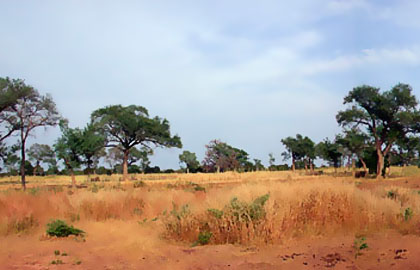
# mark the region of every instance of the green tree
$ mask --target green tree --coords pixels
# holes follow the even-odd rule
[[[189,151],[183,151],[183,153],[179,155],[179,159],[181,164],[185,164],[187,173],[191,172],[195,172],[200,166],[200,164],[197,159],[196,154]]]
[[[337,143],[335,142],[331,142],[327,137],[324,141],[317,144],[315,149],[317,156],[318,156],[328,162],[336,168],[340,167],[341,161],[342,153],[340,149],[341,146]]]
[[[265,170],[265,168],[260,159],[253,159],[254,161],[254,167],[256,171]]]
[[[344,130],[344,134],[336,136],[336,142],[346,149],[358,158],[362,165],[365,173],[369,172],[366,165],[365,158],[366,150],[370,149],[371,143],[368,135],[362,132],[357,128],[352,128],[350,129]],[[353,166],[356,164],[353,158]]]
[[[92,123],[98,126],[102,131],[106,138],[106,147],[118,147],[123,153],[123,180],[127,180],[128,170],[128,160],[130,149],[138,145],[146,147],[151,147],[151,145],[166,147],[176,147],[181,148],[182,144],[179,136],[172,136],[170,130],[170,126],[168,121],[159,117],[150,118],[148,112],[144,107],[132,105],[125,107],[121,105],[112,105],[97,110],[92,113],[91,118]]]
[[[56,159],[55,158],[55,154],[53,150],[49,145],[43,144],[33,143],[30,147],[27,152],[28,152],[28,156],[31,161],[36,163],[35,164],[34,169],[32,173],[36,175],[38,170],[42,169],[41,167],[41,163],[54,164],[55,164]]]
[[[19,87],[26,89],[26,95],[17,99],[16,103],[8,107],[2,111],[4,122],[9,129],[15,129],[19,131],[20,155],[21,163],[20,167],[21,179],[23,189],[26,189],[25,172],[26,150],[26,141],[28,137],[32,135],[33,130],[38,127],[55,126],[61,118],[56,108],[56,106],[50,95],[41,96],[36,89],[21,82],[19,82]]]
[[[101,151],[105,146],[105,135],[101,134],[98,128],[97,129],[95,125],[89,124],[81,131],[82,144],[80,149],[82,158],[82,162],[86,167],[87,174],[90,175],[93,169],[96,165],[98,163],[99,159],[102,155]]]
[[[72,180],[72,185],[74,189],[76,187],[76,183],[74,170],[80,167],[82,163],[83,136],[83,131],[77,128],[69,128],[67,121],[60,121],[60,127],[62,134],[60,138],[55,142],[54,147],[55,151],[58,158],[63,160],[65,165],[71,176]]]
[[[306,171],[309,165],[313,171],[313,161],[315,158],[315,145],[313,141],[308,137],[304,137],[300,134],[297,134],[295,138],[291,137],[286,138],[281,140],[286,149],[282,154],[285,160],[292,159],[292,170],[295,171],[297,162],[302,161]]]
[[[134,147],[130,149],[129,154],[127,159],[127,163],[128,169],[132,166],[136,166],[136,172],[141,171],[143,173],[150,164],[149,155],[153,155],[153,150],[149,148],[142,146],[140,150]],[[105,156],[105,160],[115,172],[121,173],[121,164],[117,164],[122,161],[124,157],[124,153],[120,149],[122,148],[120,147],[109,148]],[[140,165],[136,165],[137,162]]]
[[[19,129],[14,120],[16,116],[9,113],[10,109],[18,103],[18,100],[30,95],[32,94],[33,88],[25,84],[23,80],[17,79],[11,79],[7,77],[5,78],[0,78],[0,127],[4,133],[0,133],[0,143],[14,132]]]
[[[412,88],[406,84],[398,84],[390,90],[380,93],[379,88],[377,88],[365,85],[354,88],[344,99],[344,104],[350,104],[351,107],[343,111],[338,112],[336,117],[339,124],[344,127],[364,127],[373,138],[377,155],[377,168],[376,173],[378,178],[384,174],[384,159],[388,154],[396,140],[405,136],[418,130],[420,115],[417,109],[418,102],[412,92]]]

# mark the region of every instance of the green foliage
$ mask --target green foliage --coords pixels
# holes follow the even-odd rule
[[[242,222],[242,221],[247,222],[256,222],[260,220],[265,217],[266,213],[264,206],[269,198],[269,194],[266,194],[257,198],[253,202],[249,203],[240,200],[236,197],[232,198],[229,204],[225,206],[223,210],[213,209],[208,209],[208,212],[213,216],[219,219],[223,217],[223,216],[232,217],[237,221]]]
[[[313,141],[308,137],[304,137],[300,134],[296,134],[296,138],[290,137],[281,140],[282,144],[286,147],[286,152],[283,152],[282,155],[284,160],[292,159],[292,164],[293,168],[296,168],[296,162],[303,161],[307,165],[311,164],[315,158],[315,145]]]
[[[46,233],[51,236],[62,237],[67,237],[70,235],[74,235],[78,236],[84,234],[84,231],[81,230],[73,227],[74,226],[68,226],[64,221],[60,220],[57,219],[47,224],[47,228]]]
[[[406,208],[404,211],[404,220],[407,221],[408,221],[413,217],[414,213],[412,209],[410,208]]]
[[[318,156],[327,161],[336,168],[340,166],[341,156],[342,158],[342,153],[340,147],[340,145],[336,142],[331,142],[327,137],[324,141],[317,144],[316,149],[317,156]]]
[[[357,237],[354,241],[354,245],[353,245],[355,252],[355,258],[356,258],[362,254],[361,251],[368,248],[368,244],[366,242],[366,238],[364,237]]]
[[[193,246],[202,245],[207,245],[210,241],[213,234],[211,233],[213,232],[203,231],[198,233],[198,239],[194,244],[193,242]]]
[[[188,151],[183,151],[183,153],[179,155],[179,157],[180,163],[184,163],[187,169],[187,172],[195,172],[200,166],[200,165],[197,159],[196,154]]]
[[[58,256],[59,254],[60,256],[60,251],[58,250],[54,250],[54,255]]]
[[[395,142],[399,139],[405,138],[408,134],[418,132],[419,128],[418,124],[420,117],[420,113],[417,108],[418,103],[415,97],[412,93],[412,89],[409,85],[399,83],[390,90],[380,93],[378,88],[365,85],[353,88],[344,99],[344,103],[352,106],[347,109],[339,112],[336,117],[338,123],[344,127],[357,128],[361,126],[365,129],[367,134],[370,134],[375,143],[377,154],[377,175],[384,174],[383,165],[384,167],[383,157],[387,156]]]
[[[221,219],[224,213],[223,211],[217,209],[211,208],[207,210],[209,213],[218,219]]]
[[[55,265],[59,265],[64,264],[62,260],[60,259],[56,259],[52,261],[51,260],[51,264]]]
[[[168,120],[157,117],[151,118],[149,117],[147,109],[143,107],[134,105],[127,106],[117,105],[112,105],[94,111],[91,116],[91,123],[101,130],[102,134],[104,134],[106,139],[106,146],[111,147],[118,147],[124,152],[123,165],[128,167],[128,154],[130,149],[138,145],[148,146],[153,145],[167,147],[176,147],[181,148],[182,144],[179,136],[171,136],[170,127]]]

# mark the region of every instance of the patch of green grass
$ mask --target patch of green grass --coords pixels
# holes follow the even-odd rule
[[[58,250],[54,250],[54,255],[58,256],[59,254],[60,256],[60,251]]]
[[[70,235],[75,235],[77,236],[85,234],[82,230],[75,228],[71,225],[72,226],[67,225],[64,221],[60,220],[57,219],[47,224],[47,228],[46,233],[51,236],[62,237],[67,237]]]
[[[218,219],[221,219],[223,215],[223,211],[216,209],[215,209],[212,208],[207,210],[208,212],[209,213]]]

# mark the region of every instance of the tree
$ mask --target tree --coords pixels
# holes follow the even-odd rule
[[[275,165],[275,158],[273,153],[269,153],[269,166],[271,167]]]
[[[204,170],[208,172],[236,170],[248,170],[253,165],[248,160],[248,153],[241,149],[235,148],[231,146],[224,142],[217,140],[212,140],[206,147],[207,149],[205,157],[203,161],[203,166]]]
[[[149,155],[153,155],[153,150],[149,148],[142,146],[140,150],[134,147],[130,149],[129,154],[127,160],[127,164],[128,168],[131,166],[137,166],[140,171],[144,172],[150,164]],[[109,148],[105,157],[106,162],[110,165],[111,169],[114,169],[114,171],[117,171],[117,167],[118,162],[123,161],[124,153],[120,149],[120,147]],[[140,162],[139,166],[135,163]],[[121,168],[121,164],[120,166],[119,167]]]
[[[105,145],[105,136],[99,132],[95,125],[89,124],[81,131],[82,144],[80,149],[82,158],[82,163],[86,166],[86,170],[88,174],[92,173],[92,169],[98,162],[101,155],[101,151]]]
[[[83,136],[83,131],[77,128],[73,129],[68,127],[67,121],[60,121],[60,128],[63,135],[55,142],[54,147],[55,151],[58,158],[63,160],[65,165],[71,176],[73,189],[76,187],[76,183],[74,170],[82,165],[82,160]]]
[[[324,141],[317,144],[315,150],[316,148],[316,155],[328,162],[336,168],[340,166],[341,161],[342,153],[340,150],[340,146],[339,144],[335,142],[331,142],[327,137]]]
[[[128,170],[128,158],[130,149],[138,145],[150,148],[152,145],[166,147],[177,147],[181,149],[182,145],[179,135],[171,136],[170,127],[168,120],[158,117],[150,118],[148,112],[144,107],[133,105],[128,106],[116,105],[112,105],[97,110],[92,113],[91,118],[92,123],[98,126],[102,131],[106,138],[106,147],[118,147],[123,153],[123,180],[127,180]]]
[[[16,100],[16,103],[6,108],[2,111],[3,117],[7,127],[9,127],[8,130],[15,129],[20,133],[21,163],[20,170],[23,189],[26,189],[25,172],[26,150],[26,140],[32,133],[35,128],[39,127],[56,126],[61,117],[58,112],[55,104],[50,95],[40,95],[38,91],[31,86],[26,85],[23,81],[19,81],[19,87],[25,88],[26,94]]]
[[[254,161],[254,167],[256,171],[264,170],[265,168],[260,159],[253,159]]]
[[[179,159],[181,164],[184,163],[186,167],[186,171],[188,174],[191,170],[191,172],[195,172],[200,166],[200,164],[197,159],[196,154],[188,151],[183,151],[183,153],[179,155]]]
[[[33,171],[33,175],[36,175],[38,170],[41,168],[41,163],[55,164],[55,154],[52,148],[48,145],[35,143],[28,149],[28,156],[31,161],[35,162],[34,170]]]
[[[390,154],[392,155],[393,159],[392,163],[400,165],[405,166],[412,164],[415,159],[418,158],[419,153],[420,149],[420,138],[415,136],[407,136],[405,137],[396,139],[395,147],[391,148]]]
[[[6,131],[4,134],[0,134],[0,143],[14,132],[18,130],[18,126],[14,124],[14,119],[9,119],[15,117],[7,112],[12,107],[16,105],[20,99],[31,94],[33,90],[31,86],[26,85],[23,80],[17,79],[11,79],[7,77],[5,78],[0,78],[0,126]]]
[[[287,138],[281,140],[286,149],[286,151],[282,153],[284,160],[292,159],[292,170],[295,171],[296,169],[296,161],[297,161],[301,159],[299,145],[298,141],[303,137],[299,133],[298,135],[297,133],[296,138],[291,137],[287,137]]]
[[[355,155],[362,164],[365,174],[367,174],[368,170],[366,165],[365,158],[366,150],[370,148],[371,144],[369,140],[369,136],[356,128],[344,130],[344,135],[338,135],[336,138],[336,142],[349,151],[353,155]],[[354,158],[353,160],[352,165],[355,166]]]
[[[356,127],[361,126],[365,128],[374,139],[377,156],[377,168],[376,173],[378,178],[384,175],[384,157],[386,157],[397,139],[404,137],[408,134],[417,132],[419,128],[420,113],[417,109],[418,102],[412,93],[412,89],[409,85],[399,83],[390,90],[380,93],[378,88],[365,85],[354,88],[344,99],[344,104],[351,104],[351,107],[338,113],[336,117],[339,124],[344,127]]]
[[[286,152],[283,152],[282,155],[285,160],[292,158],[292,170],[295,171],[296,167],[296,161],[303,161],[305,169],[307,171],[309,165],[313,171],[313,161],[315,158],[315,145],[313,141],[309,138],[305,136],[305,137],[297,133],[296,138],[290,137],[281,140],[286,149]]]

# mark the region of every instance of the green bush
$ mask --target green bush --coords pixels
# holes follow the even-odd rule
[[[74,226],[68,226],[64,221],[60,220],[56,219],[58,220],[52,221],[53,222],[47,224],[47,228],[46,233],[51,236],[62,237],[67,237],[70,235],[75,235],[77,236],[85,234],[83,233],[85,232],[81,230],[73,227]]]
[[[212,233],[207,231],[203,231],[205,232],[200,232],[198,236],[197,244],[202,245],[207,245],[209,243],[212,236]]]

